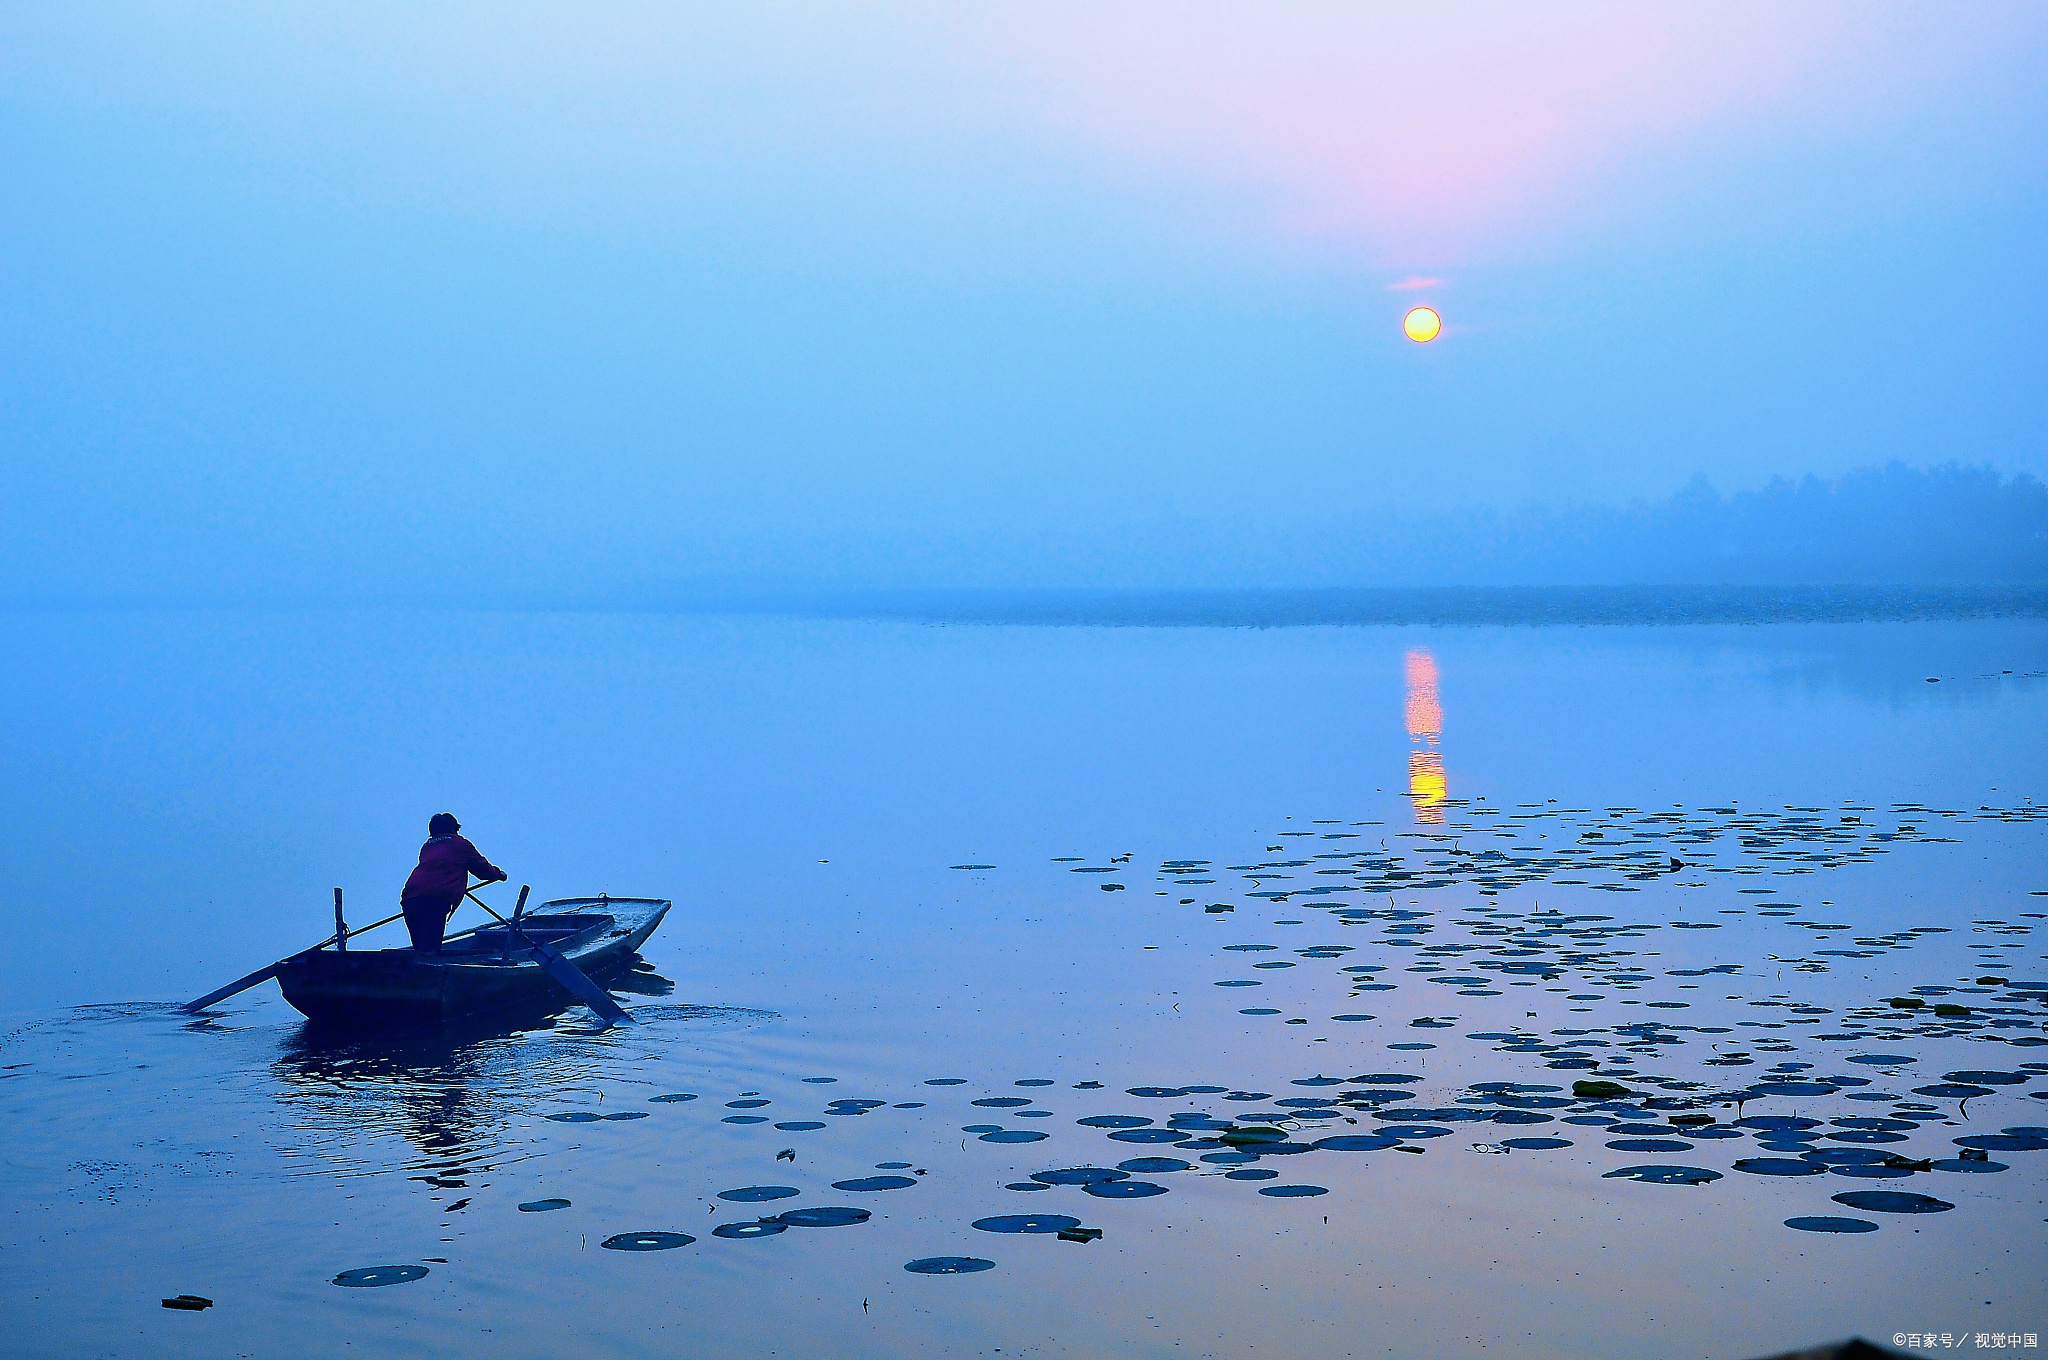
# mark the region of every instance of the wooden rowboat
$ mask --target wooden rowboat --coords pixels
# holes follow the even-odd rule
[[[287,1001],[311,1020],[335,1024],[436,1023],[485,1011],[552,1009],[575,1001],[537,960],[525,937],[552,947],[593,980],[630,966],[640,945],[655,931],[672,904],[668,899],[602,897],[553,899],[519,918],[517,934],[497,922],[448,938],[440,955],[418,955],[410,947],[376,950],[321,948],[296,955],[278,965],[275,976]]]

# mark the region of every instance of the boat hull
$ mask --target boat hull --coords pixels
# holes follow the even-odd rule
[[[435,1024],[478,1013],[558,1009],[575,1001],[534,959],[530,947],[495,924],[451,941],[441,955],[418,955],[410,947],[384,950],[312,950],[281,965],[276,978],[287,1001],[312,1021],[346,1025]],[[595,980],[630,966],[639,948],[664,918],[671,904],[657,899],[594,898],[552,900],[522,918],[521,931],[546,942]]]

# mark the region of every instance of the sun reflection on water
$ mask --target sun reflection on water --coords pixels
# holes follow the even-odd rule
[[[1406,693],[1406,724],[1411,744],[1408,760],[1409,793],[1418,822],[1439,826],[1445,820],[1443,809],[1448,793],[1447,778],[1439,745],[1442,728],[1437,665],[1432,652],[1419,648],[1410,650],[1405,657]]]

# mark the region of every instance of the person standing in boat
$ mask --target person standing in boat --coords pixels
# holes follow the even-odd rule
[[[406,881],[401,894],[401,906],[415,952],[426,954],[440,954],[445,926],[467,890],[470,874],[487,883],[506,880],[509,875],[486,860],[473,844],[460,834],[460,824],[451,813],[441,812],[429,819],[429,838],[420,851],[418,864]]]

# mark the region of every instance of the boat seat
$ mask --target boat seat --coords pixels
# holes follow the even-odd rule
[[[573,914],[523,920],[520,924],[520,933],[531,940],[554,944],[585,934],[594,928],[611,924],[611,918],[597,914]],[[473,933],[447,942],[442,952],[448,955],[487,953],[501,953],[506,947],[508,931],[505,926],[494,925],[479,928]]]

